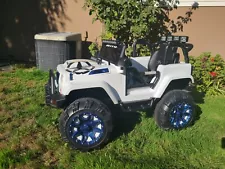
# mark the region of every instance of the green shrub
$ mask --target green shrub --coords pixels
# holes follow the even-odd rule
[[[204,93],[207,95],[221,95],[221,94],[225,95],[225,62],[220,55],[212,56],[211,53],[204,53],[197,57],[190,57],[190,62],[194,67],[193,74],[195,81],[197,91]]]
[[[94,57],[97,53],[97,51],[98,53],[101,47],[101,45],[97,42],[97,38],[96,40],[96,41],[91,43],[90,47],[89,45],[89,50],[92,56]],[[102,32],[102,33],[98,38],[101,38],[101,40],[105,39],[109,40],[107,39],[113,39],[113,34],[107,31],[106,31]]]
[[[92,56],[95,56],[96,54],[99,50],[99,46],[97,42],[92,42],[90,46],[89,45],[89,50]]]

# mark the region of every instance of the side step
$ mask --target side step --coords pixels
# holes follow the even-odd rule
[[[155,99],[150,99],[152,100],[148,100],[136,102],[123,103],[121,102],[119,103],[120,107],[123,110],[121,111],[128,112],[133,112],[141,110],[144,110],[149,108],[152,107],[154,100]]]

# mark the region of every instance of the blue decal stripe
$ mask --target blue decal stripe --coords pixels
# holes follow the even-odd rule
[[[93,70],[88,74],[91,75],[95,74],[108,73],[109,71],[109,69],[107,68],[102,68],[104,69],[99,69]]]

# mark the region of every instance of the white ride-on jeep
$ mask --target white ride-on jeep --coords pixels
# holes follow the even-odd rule
[[[187,43],[189,37],[183,36],[168,36],[162,38],[161,41],[153,45],[143,40],[137,40],[133,45],[133,56],[128,58],[125,54],[126,46],[120,42],[112,40],[103,40],[101,49],[97,58],[68,60],[63,64],[58,65],[56,73],[50,70],[49,80],[45,87],[46,97],[46,104],[52,106],[65,109],[59,118],[59,129],[64,140],[73,148],[85,151],[92,150],[100,147],[108,141],[113,128],[113,116],[118,107],[123,111],[127,111],[131,112],[148,109],[155,105],[154,116],[157,125],[164,129],[182,129],[187,127],[194,121],[195,113],[195,105],[189,90],[194,81],[192,75],[192,66],[189,62],[188,52],[193,48],[192,44]],[[152,52],[152,56],[137,56],[136,51],[136,44],[143,44],[148,45]],[[178,51],[178,47],[182,50],[184,57],[184,61],[180,62],[180,57]]]

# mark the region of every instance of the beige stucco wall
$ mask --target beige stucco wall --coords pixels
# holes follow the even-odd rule
[[[64,0],[66,1],[54,0],[59,3],[57,10],[48,6],[41,6],[39,0],[34,1],[26,0],[22,0],[25,2],[3,0],[0,4],[0,17],[1,21],[0,28],[0,59],[12,55],[18,60],[35,60],[34,39],[34,35],[37,33],[53,31],[59,31],[82,32],[82,39],[85,40],[86,32],[88,33],[87,41],[94,41],[101,33],[103,28],[102,24],[98,22],[92,23],[92,17],[88,15],[88,11],[86,11],[82,8],[84,0]],[[223,38],[225,35],[225,7],[200,7],[194,11],[192,17],[191,16],[192,21],[184,25],[184,31],[176,34],[183,35],[188,35],[190,38],[190,42],[194,44],[194,48],[191,53],[191,55],[198,55],[204,52],[211,52],[214,54],[220,53],[225,59],[225,42]],[[179,15],[183,16],[189,7],[180,7],[169,14],[170,18],[174,19]]]
[[[67,7],[66,8],[66,13],[69,18],[69,19],[64,21],[65,25],[65,27],[64,29],[59,26],[59,31],[80,32],[82,33],[82,36],[83,40],[84,40],[86,36],[86,31],[88,34],[88,39],[86,40],[92,41],[96,40],[96,39],[101,33],[103,28],[101,23],[98,21],[97,21],[93,23],[92,21],[93,19],[89,14],[88,10],[83,10],[84,0],[76,0],[78,1],[70,0],[66,0]]]
[[[1,0],[0,5],[0,60],[7,58],[12,57],[17,60],[35,61],[34,35],[38,33],[60,31],[78,32],[82,33],[82,39],[85,40],[86,32],[88,33],[87,41],[93,41],[101,34],[102,28],[102,24],[98,22],[92,23],[92,17],[88,15],[88,11],[82,9],[84,0],[54,0],[55,6],[49,4],[45,4],[45,2],[49,2],[51,1],[35,0],[23,0],[23,4],[19,1],[5,0]]]
[[[184,29],[183,32],[179,32],[176,34],[183,35],[188,35],[190,38],[190,42],[194,44],[194,48],[193,49],[190,53],[192,55],[198,55],[202,53],[203,52],[212,52],[212,54],[221,54],[225,59],[225,39],[224,41],[225,33],[225,7],[199,7],[199,8],[193,11],[193,14],[191,18],[193,20],[187,24],[184,25]],[[181,15],[183,16],[188,9],[188,7],[180,7],[172,12],[171,11],[170,18],[175,19],[176,19],[177,16]]]
[[[194,49],[189,53],[192,55],[199,55],[203,52],[212,52],[212,54],[221,54],[225,59],[225,40],[222,38],[225,37],[225,7],[201,7],[201,6],[192,12],[191,21],[184,25],[183,31],[184,32],[180,31],[175,34],[180,35],[186,35],[190,37],[190,42],[194,44]],[[75,31],[82,32],[84,38],[85,36],[85,31],[87,31],[89,35],[89,40],[93,41],[96,37],[100,35],[103,26],[99,22],[92,24],[92,18],[88,15],[88,11],[84,11],[82,8],[83,3],[82,0],[75,4],[72,0],[67,0],[68,4],[67,14],[71,17],[71,21],[66,21],[65,31]],[[170,12],[169,17],[175,20],[179,16],[184,16],[190,7],[178,7],[180,8],[174,10],[174,11]]]

